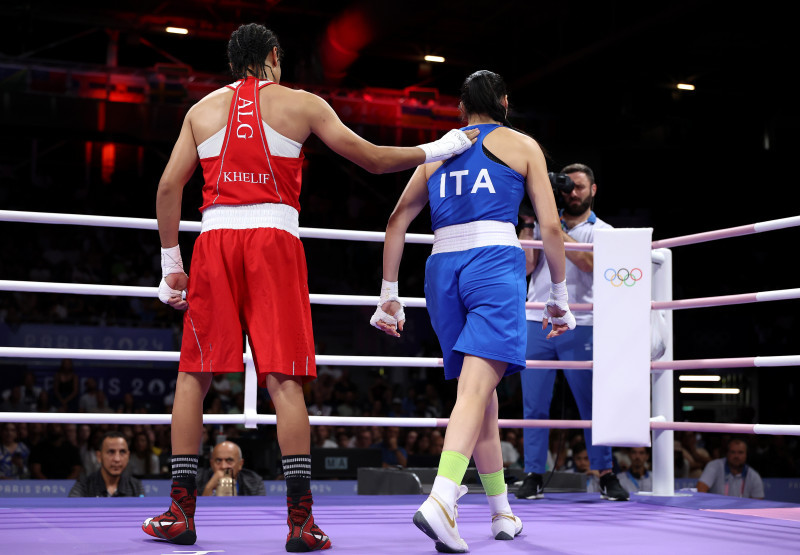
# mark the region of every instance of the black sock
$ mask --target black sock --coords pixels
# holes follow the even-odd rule
[[[311,467],[311,455],[293,455],[282,457],[282,464],[287,487],[287,496],[294,499],[298,498],[310,491]]]
[[[196,487],[196,478],[199,459],[199,455],[174,455],[171,459],[171,466],[172,480],[192,490]]]

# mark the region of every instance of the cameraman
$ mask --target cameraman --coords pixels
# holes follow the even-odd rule
[[[575,163],[564,167],[559,174],[549,175],[560,211],[563,238],[565,243],[592,243],[595,230],[612,227],[597,217],[591,209],[597,189],[593,172],[587,165]],[[541,311],[527,310],[528,336],[526,360],[561,360],[580,361],[593,359],[593,316],[591,312],[576,313],[577,326],[572,333],[548,339],[541,325]],[[521,499],[543,498],[543,475],[546,469],[548,442],[548,430],[543,428],[524,428],[524,452],[526,477],[515,496]],[[556,368],[550,369],[526,369],[521,373],[524,419],[549,419]],[[573,303],[593,303],[593,252],[566,250],[566,270],[569,298]],[[612,471],[612,452],[610,447],[592,445],[590,429],[585,431],[585,441],[589,455],[591,468],[600,473],[600,491],[604,499],[626,501],[629,497]],[[546,302],[549,292],[549,271],[546,260],[537,249],[526,249],[526,272],[531,276],[527,302]],[[584,370],[563,370],[583,419],[590,420],[592,416],[592,372]],[[520,239],[542,239],[532,214],[524,214],[520,216],[524,223],[519,235]]]

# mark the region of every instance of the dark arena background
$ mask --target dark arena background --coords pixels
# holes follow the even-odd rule
[[[594,212],[616,228],[651,227],[657,240],[798,216],[800,110],[793,79],[799,53],[788,4],[768,1],[744,6],[710,1],[650,2],[208,0],[82,2],[3,0],[0,9],[0,210],[154,219],[157,185],[187,110],[207,94],[232,81],[226,62],[226,40],[241,23],[259,22],[276,32],[284,50],[281,84],[321,95],[353,131],[376,144],[414,146],[463,125],[458,108],[459,85],[474,71],[487,68],[504,76],[508,87],[510,123],[534,137],[546,152],[551,172],[578,161],[593,168],[598,186]],[[490,542],[482,496],[465,503],[462,534],[476,553],[531,551],[569,553],[685,552],[791,553],[800,539],[800,443],[797,435],[747,435],[748,462],[766,480],[766,502],[692,493],[699,473],[680,474],[681,454],[699,445],[713,458],[723,458],[731,433],[676,431],[676,489],[687,497],[641,499],[612,507],[587,493],[553,493],[543,502],[511,503],[526,523],[523,535],[514,542]],[[108,428],[146,437],[158,468],[141,474],[148,491],[145,500],[65,500],[73,480],[37,480],[28,474],[0,480],[0,545],[11,545],[9,553],[171,553],[176,546],[148,542],[138,524],[163,506],[169,491],[169,425],[64,425],[59,433],[91,455],[93,442]],[[0,287],[0,347],[177,351],[180,346],[182,316],[153,298],[8,291]],[[176,363],[0,357],[0,412],[170,413],[177,368]],[[13,222],[0,217],[0,280],[156,287],[159,280],[159,238],[155,231]],[[410,518],[424,496],[356,496],[355,469],[387,432],[380,426],[328,426],[325,433],[352,473],[323,468],[315,477],[316,499],[337,551],[351,553],[433,552],[430,541],[412,528]],[[242,447],[246,465],[267,482],[267,499],[212,500],[206,506],[207,535],[195,552],[281,553],[285,528],[280,461],[274,426],[208,425],[201,466],[218,440],[232,439]],[[795,227],[772,232],[700,243],[673,251],[673,297],[685,299],[797,288]],[[307,391],[309,415],[447,418],[455,400],[455,384],[444,380],[440,368],[329,366]],[[412,171],[375,176],[338,156],[312,135],[305,145],[300,227],[381,231]],[[797,300],[674,311],[674,360],[798,355]],[[736,395],[681,393],[683,371],[674,372],[674,421],[800,425],[800,374],[795,366],[764,368],[719,368],[717,387],[739,389]],[[311,305],[317,355],[442,357],[425,309],[408,308],[404,337],[388,338],[368,325],[374,306]],[[375,295],[380,287],[382,243],[304,239],[311,294]],[[407,244],[400,274],[401,296],[423,297],[424,266],[430,247]],[[234,378],[206,398],[206,414],[242,413],[242,380]],[[522,419],[522,393],[518,374],[499,385],[500,419]],[[580,419],[568,387],[559,372],[551,412],[552,419]],[[55,401],[56,375],[69,365],[78,377],[79,394],[68,407]],[[182,220],[198,221],[202,173],[198,170],[184,191]],[[407,446],[417,454],[406,466],[433,467],[438,462],[432,431],[415,428],[433,447]],[[514,429],[506,438],[521,456],[507,468],[509,491],[521,476],[522,433]],[[47,425],[16,423],[17,434],[31,446],[51,432]],[[345,515],[348,510],[388,544],[377,549]],[[95,539],[85,523],[109,514],[113,522]],[[194,233],[181,233],[180,244],[190,273]],[[430,234],[430,216],[424,210],[408,231]],[[259,414],[275,414],[266,391],[257,390]],[[100,406],[80,406],[81,395],[97,391]],[[568,444],[582,433],[577,429],[552,434]],[[311,439],[321,448],[325,439],[314,425]],[[730,541],[742,531],[751,543]],[[401,443],[413,429],[400,427]]]

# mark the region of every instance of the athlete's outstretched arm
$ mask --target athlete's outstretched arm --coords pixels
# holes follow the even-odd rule
[[[405,243],[405,235],[410,224],[428,202],[427,179],[425,166],[419,166],[410,179],[388,221],[385,237],[383,257],[383,284],[381,294],[381,302],[371,323],[388,334],[399,337],[398,331],[403,331],[404,315],[401,303],[397,300],[383,300],[397,298],[397,285],[400,265]],[[391,318],[384,318],[381,312]]]
[[[444,137],[436,141],[415,147],[396,147],[375,145],[359,136],[342,123],[330,105],[318,96],[308,93],[304,97],[311,131],[335,152],[360,166],[371,173],[380,174],[409,169],[424,163],[443,160],[466,150],[474,143],[478,134],[477,130],[471,130],[465,133],[453,129]]]
[[[546,162],[540,147],[535,141],[531,140],[529,146],[530,152],[528,158],[526,178],[526,188],[532,202],[541,231],[545,255],[549,268],[551,279],[551,292],[543,312],[542,325],[544,330],[547,326],[548,320],[552,320],[552,329],[547,338],[555,337],[575,327],[575,320],[568,307],[567,300],[565,251],[560,222],[554,198],[546,169]]]
[[[191,109],[185,118],[180,133],[159,183],[156,201],[158,227],[162,250],[161,260],[162,270],[162,280],[159,286],[159,299],[179,310],[185,310],[188,306],[181,294],[188,286],[188,278],[184,272],[178,242],[179,227],[181,214],[182,192],[199,162],[196,146],[192,131],[190,118],[192,113]]]

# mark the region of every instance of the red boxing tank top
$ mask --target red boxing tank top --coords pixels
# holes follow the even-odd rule
[[[200,160],[204,177],[204,184],[202,192],[203,202],[200,211],[215,205],[236,205],[266,203],[286,204],[300,211],[299,200],[303,154],[296,158],[274,156],[270,154],[261,117],[259,98],[259,89],[275,83],[269,82],[260,84],[258,79],[250,77],[227,86],[234,90],[222,148],[219,155]]]

